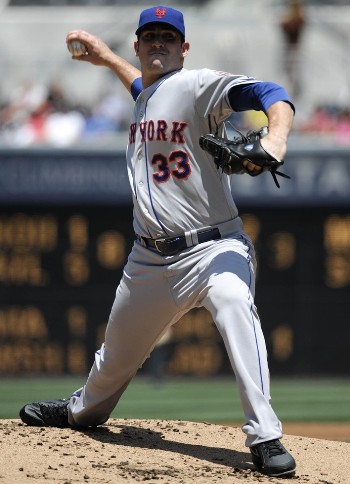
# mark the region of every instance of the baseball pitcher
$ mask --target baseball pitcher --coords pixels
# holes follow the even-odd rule
[[[29,425],[64,427],[90,427],[105,423],[125,389],[163,334],[187,312],[194,308],[204,307],[209,311],[223,339],[236,379],[245,417],[243,429],[253,462],[260,471],[271,476],[288,476],[295,472],[296,465],[294,459],[281,443],[282,426],[270,403],[270,384],[265,342],[254,301],[256,264],[253,244],[245,233],[232,195],[244,174],[264,176],[270,171],[276,180],[277,169],[282,165],[287,149],[287,138],[292,125],[294,110],[285,88],[274,83],[259,81],[253,78],[210,69],[188,70],[182,67],[191,47],[185,37],[185,27],[182,13],[167,6],[156,6],[141,12],[134,45],[135,54],[141,64],[141,72],[112,51],[102,40],[84,31],[76,30],[68,34],[67,43],[74,60],[110,68],[134,97],[135,103],[129,130],[126,160],[133,200],[135,241],[116,292],[102,347],[96,352],[95,361],[84,387],[77,390],[68,398],[27,404],[20,411],[21,420]],[[251,109],[264,111],[269,124],[263,132],[242,136],[240,140],[229,141],[225,139],[224,122],[232,113]]]

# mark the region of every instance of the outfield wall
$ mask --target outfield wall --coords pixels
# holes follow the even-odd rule
[[[50,374],[82,374],[88,371],[96,348],[100,345],[117,284],[133,240],[131,200],[123,153],[110,150],[85,152],[77,149],[68,151],[36,150],[0,151],[0,375]],[[281,180],[281,190],[276,188],[269,173],[255,179],[247,176],[236,177],[233,186],[246,229],[255,243],[259,263],[256,300],[266,337],[270,358],[270,367],[274,375],[349,375],[347,350],[350,331],[348,322],[350,273],[350,161],[347,150],[314,150],[294,148],[290,150],[284,171],[292,176],[291,181]],[[203,310],[194,310],[174,326],[168,337],[141,371],[157,373],[162,364],[170,375],[204,375],[225,374],[231,371],[223,345],[209,314]]]

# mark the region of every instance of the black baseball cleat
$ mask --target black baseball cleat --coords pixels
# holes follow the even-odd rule
[[[263,442],[253,446],[250,449],[252,456],[252,460],[256,467],[263,473],[269,476],[274,477],[284,476],[289,477],[294,475],[296,467],[296,462],[290,453],[283,446],[278,439]]]
[[[65,399],[61,399],[27,404],[20,410],[19,416],[23,422],[30,426],[47,426],[65,428],[71,427],[68,421],[68,407],[70,400],[69,398]]]

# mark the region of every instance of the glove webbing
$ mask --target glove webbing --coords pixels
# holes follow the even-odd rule
[[[243,144],[262,138],[268,134],[268,127],[263,127],[258,131],[251,130],[245,135],[231,124],[230,121],[226,121],[225,125],[229,125],[236,133],[238,133],[239,137],[234,137],[229,144],[235,145],[239,144]],[[289,175],[279,171],[276,167],[271,167],[269,170],[276,186],[280,189],[280,185],[278,181],[277,176],[278,175],[287,179],[292,179]],[[257,176],[261,174],[259,171],[255,173],[245,169],[245,172],[251,176]],[[220,158],[214,156],[214,160],[216,165],[219,170],[220,167]],[[268,154],[261,145],[261,147],[268,156]]]

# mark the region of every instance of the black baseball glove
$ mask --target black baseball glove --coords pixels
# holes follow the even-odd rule
[[[202,135],[199,140],[201,148],[211,154],[214,158],[217,168],[221,168],[223,172],[230,175],[247,173],[252,176],[256,176],[266,171],[270,172],[277,187],[280,188],[276,174],[289,179],[291,178],[287,175],[278,171],[278,168],[283,165],[283,161],[278,160],[264,150],[260,142],[261,138],[266,135],[268,131],[268,127],[264,127],[257,131],[251,131],[246,136],[236,130],[240,135],[232,140],[216,136],[212,134]],[[258,171],[252,171],[247,168],[248,162],[260,168]]]

